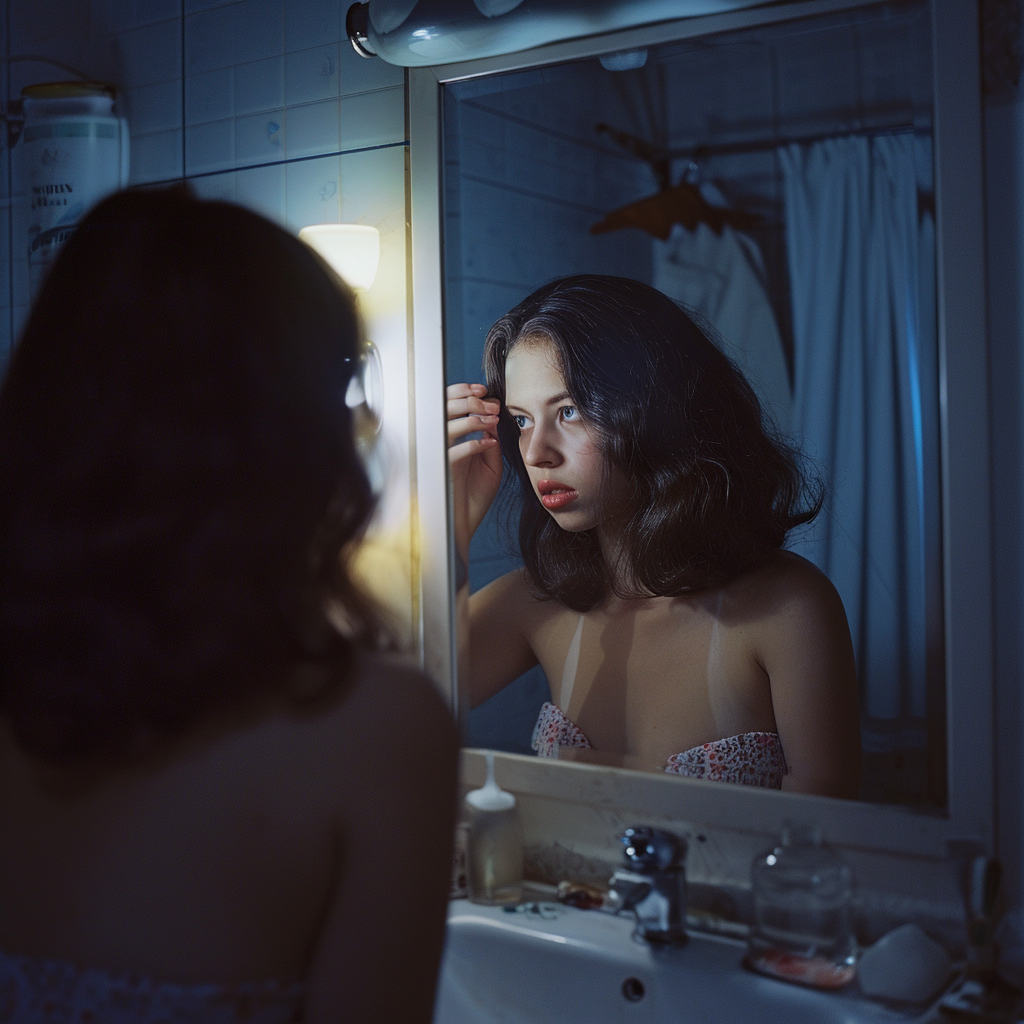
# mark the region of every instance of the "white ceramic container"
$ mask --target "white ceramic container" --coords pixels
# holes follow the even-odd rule
[[[33,296],[60,246],[95,202],[127,184],[129,165],[129,134],[126,120],[113,114],[113,88],[99,83],[59,82],[26,86],[22,91],[25,119],[23,131],[14,151],[20,191],[28,207],[26,248]]]

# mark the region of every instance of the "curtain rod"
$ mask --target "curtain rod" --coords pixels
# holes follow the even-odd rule
[[[809,134],[784,138],[710,145],[706,144],[684,148],[669,148],[656,145],[640,137],[600,122],[595,127],[596,133],[608,136],[617,147],[650,166],[662,189],[667,189],[673,183],[672,161],[686,158],[695,169],[697,162],[712,157],[769,151],[789,144],[807,144],[854,135],[882,135],[903,134],[930,126],[930,123],[907,123],[826,133]]]
[[[861,128],[823,133],[817,133],[764,140],[744,142],[712,144],[702,144],[694,147],[676,148],[663,151],[668,159],[689,159],[695,161],[712,157],[769,151],[791,144],[808,144],[855,135],[892,135],[931,129],[931,123],[908,123],[894,125],[882,126],[875,128]]]

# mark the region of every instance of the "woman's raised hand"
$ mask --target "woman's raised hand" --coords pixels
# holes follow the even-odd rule
[[[502,472],[502,457],[497,438],[497,427],[500,404],[496,399],[488,399],[485,385],[458,383],[447,387],[447,430],[449,449],[449,465],[453,483],[456,546],[460,556],[467,563],[469,542],[497,494]],[[468,435],[482,433],[481,437],[467,440]]]

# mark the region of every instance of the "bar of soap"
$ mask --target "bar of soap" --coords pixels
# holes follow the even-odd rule
[[[913,1003],[924,1003],[936,996],[949,979],[952,971],[951,960],[943,947],[931,938],[916,924],[908,923],[889,932],[863,953],[858,963],[858,973],[862,991],[869,997]]]

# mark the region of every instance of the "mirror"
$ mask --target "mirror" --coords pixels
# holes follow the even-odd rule
[[[863,800],[938,809],[946,807],[946,704],[943,620],[939,375],[932,128],[934,103],[930,7],[922,1],[881,4],[628,49],[617,53],[448,82],[442,89],[445,372],[449,383],[480,381],[484,339],[495,320],[551,279],[579,273],[614,275],[643,281],[704,315],[717,339],[827,486],[826,504],[814,523],[791,533],[786,545],[821,567],[842,597],[853,640],[859,697]],[[467,745],[528,754],[539,709],[553,694],[539,665],[472,710]],[[514,529],[498,500],[472,539],[468,572],[473,591],[521,565]],[[671,187],[700,208],[672,221],[664,195]]]

